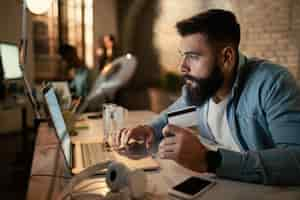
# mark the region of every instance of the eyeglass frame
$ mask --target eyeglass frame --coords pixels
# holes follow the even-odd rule
[[[202,55],[202,54],[195,52],[190,51],[186,52],[182,52],[181,50],[178,50],[180,56],[181,56],[180,60],[181,59],[180,63],[184,63],[182,62],[184,61],[190,64],[191,65],[192,65],[199,61],[199,60]]]

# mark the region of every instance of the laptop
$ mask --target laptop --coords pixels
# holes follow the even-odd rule
[[[49,86],[45,88],[44,87],[43,92],[45,100],[50,116],[52,122],[64,156],[65,161],[67,165],[71,170],[73,174],[76,174],[88,167],[98,163],[107,161],[114,160],[124,163],[128,167],[132,169],[154,170],[159,169],[159,165],[157,161],[150,156],[145,157],[140,159],[133,159],[127,156],[121,154],[115,151],[107,151],[107,147],[103,143],[97,142],[92,143],[72,144],[71,139],[69,134],[63,117],[62,112],[57,99],[54,88],[51,86]]]

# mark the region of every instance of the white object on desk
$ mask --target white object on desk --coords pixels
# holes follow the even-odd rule
[[[128,187],[130,196],[134,198],[134,199],[138,199],[143,198],[146,191],[147,182],[145,172],[141,170],[131,170],[129,169],[124,165],[117,162],[112,162],[108,167],[108,171],[106,175],[106,182],[112,192],[118,192],[122,190],[123,188]]]
[[[169,189],[168,191],[169,195],[182,198],[185,199],[194,199],[202,194],[208,190],[213,186],[214,186],[216,182],[215,181],[200,177],[192,176],[190,177],[189,177],[182,182],[175,186],[170,188]]]

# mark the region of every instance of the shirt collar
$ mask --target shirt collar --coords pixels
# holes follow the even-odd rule
[[[241,70],[246,63],[247,62],[247,58],[244,54],[239,51],[238,64],[237,74],[233,85],[232,91],[234,92],[237,87],[238,87],[239,81],[241,74]]]
[[[246,56],[244,55],[239,51],[239,56],[238,65],[238,69],[240,69],[246,62]]]

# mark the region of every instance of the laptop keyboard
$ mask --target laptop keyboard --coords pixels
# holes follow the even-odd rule
[[[87,144],[81,144],[82,155],[83,167],[86,168],[95,164],[106,161],[113,160],[115,160],[111,151],[107,151],[107,147],[106,149],[103,144],[99,143],[89,143]]]

